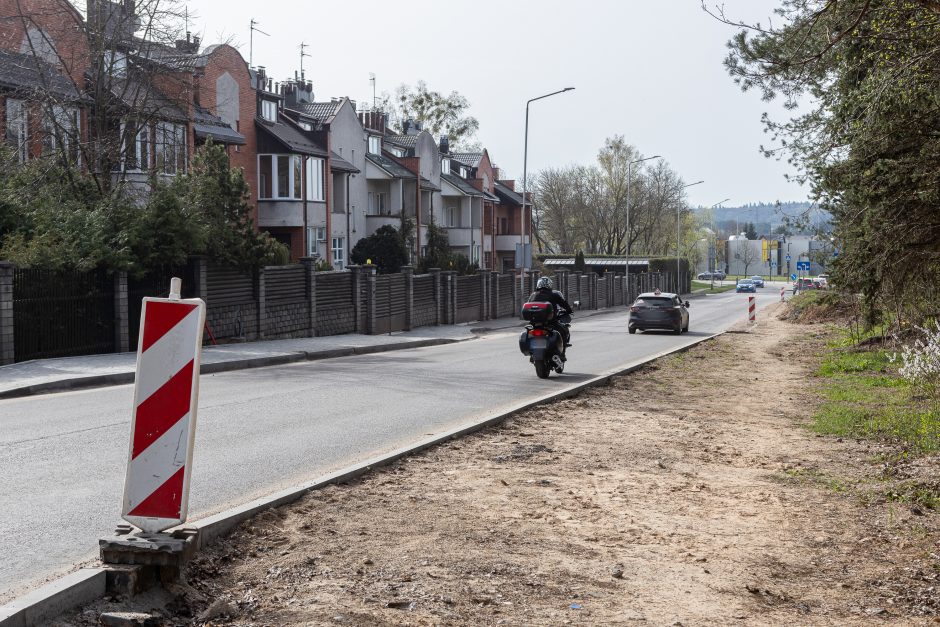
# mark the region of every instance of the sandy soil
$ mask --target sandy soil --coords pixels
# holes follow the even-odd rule
[[[880,445],[816,436],[803,426],[812,410],[812,369],[822,348],[822,330],[766,318],[752,333],[727,335],[570,400],[528,411],[499,426],[418,455],[353,483],[320,491],[293,506],[259,516],[191,564],[187,593],[163,609],[161,622],[245,625],[546,625],[565,624],[622,625],[774,624],[817,625],[933,623],[938,610],[938,515],[881,499]],[[71,624],[94,620],[101,610],[128,606],[105,602],[72,617]]]

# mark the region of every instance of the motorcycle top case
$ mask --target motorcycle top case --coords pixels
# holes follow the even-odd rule
[[[523,304],[523,317],[527,322],[544,323],[548,322],[553,319],[555,314],[554,307],[551,303],[539,302],[529,302]]]

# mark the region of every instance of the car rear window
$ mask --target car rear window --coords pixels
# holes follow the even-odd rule
[[[673,303],[671,298],[655,297],[638,298],[634,306],[642,306],[657,307],[661,308],[666,307],[672,307]]]

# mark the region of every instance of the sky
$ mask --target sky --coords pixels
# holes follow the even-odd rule
[[[760,155],[759,146],[769,141],[760,120],[763,111],[782,118],[782,105],[761,101],[759,93],[743,93],[725,71],[726,42],[736,31],[704,13],[698,0],[480,0],[471,3],[418,0],[381,1],[192,0],[186,3],[191,16],[190,29],[208,44],[227,40],[249,57],[249,23],[253,17],[270,37],[254,33],[254,62],[278,80],[290,77],[299,69],[301,41],[311,46],[303,64],[318,101],[341,96],[371,102],[370,72],[375,74],[379,94],[423,79],[431,89],[447,93],[457,90],[471,102],[470,113],[481,122],[477,137],[508,179],[522,175],[526,100],[569,86],[576,90],[532,103],[530,108],[528,169],[531,173],[547,167],[593,163],[606,138],[620,133],[644,155],[661,155],[686,182],[705,181],[686,190],[689,204],[708,207],[728,198],[726,205],[807,199],[808,190],[783,178],[793,167]],[[780,0],[721,0],[729,17],[765,22]]]

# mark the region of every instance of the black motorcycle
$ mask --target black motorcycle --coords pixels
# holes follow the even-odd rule
[[[519,340],[519,348],[522,353],[530,358],[530,362],[534,364],[537,376],[541,378],[548,378],[553,369],[559,374],[563,373],[566,360],[565,351],[565,340],[561,333],[553,327],[552,323],[555,319],[556,313],[555,308],[551,303],[541,302],[529,302],[523,304],[523,318],[529,323],[521,334]],[[570,326],[570,315],[566,313],[558,317],[558,323],[566,327]]]

